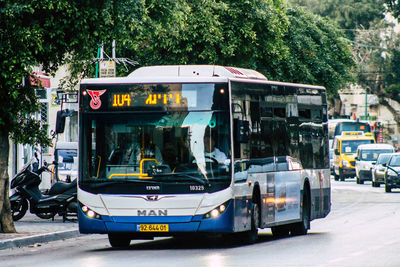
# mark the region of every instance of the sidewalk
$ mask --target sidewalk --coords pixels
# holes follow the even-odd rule
[[[69,221],[63,222],[62,217],[56,215],[54,221],[50,219],[45,220],[40,218],[35,215],[29,213],[29,212],[20,220],[14,223],[17,233],[5,234],[0,233],[0,249],[4,249],[16,247],[29,246],[37,244],[69,238],[71,238],[79,236],[78,225],[77,221]]]

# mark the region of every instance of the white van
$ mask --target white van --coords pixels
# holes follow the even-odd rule
[[[372,176],[371,175],[371,170],[373,166],[372,163],[377,161],[378,156],[382,153],[394,153],[394,147],[389,144],[377,143],[379,144],[367,144],[358,146],[355,159],[356,159],[356,178],[357,184],[363,184],[365,180],[371,181]]]

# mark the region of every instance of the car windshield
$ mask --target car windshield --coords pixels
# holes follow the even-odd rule
[[[400,165],[400,157],[398,156],[392,156],[389,163],[389,166],[394,167],[399,167]]]
[[[358,146],[364,144],[369,144],[374,143],[374,140],[343,140],[342,143],[342,147],[341,149],[342,153],[356,153]]]
[[[380,155],[377,160],[377,164],[380,164],[387,163],[390,157],[390,155]]]
[[[76,170],[77,168],[77,150],[75,149],[57,149],[57,154],[56,152],[57,157],[56,161],[58,162],[58,170],[72,170],[72,169]]]
[[[381,150],[373,149],[363,149],[361,152],[360,156],[360,160],[365,161],[376,161],[378,157],[381,153],[388,153],[393,152],[392,150],[388,149],[379,149]]]

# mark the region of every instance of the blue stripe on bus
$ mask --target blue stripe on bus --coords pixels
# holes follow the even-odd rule
[[[233,232],[234,226],[234,206],[233,201],[230,201],[225,211],[221,215],[216,218],[203,219],[204,215],[186,216],[116,216],[104,216],[100,219],[92,219],[88,217],[78,208],[79,229],[81,233],[98,233],[121,232],[129,232],[133,233],[136,232],[139,224],[169,224],[169,232],[173,233],[186,232]],[[156,231],[153,236],[157,236]]]
[[[113,215],[112,220],[117,223],[161,223],[159,222],[168,223],[183,223],[192,221],[193,216],[114,216]]]

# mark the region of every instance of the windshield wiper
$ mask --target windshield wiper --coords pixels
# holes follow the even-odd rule
[[[130,180],[127,179],[123,180],[101,180],[97,181],[95,180],[89,181],[85,181],[86,183],[91,184],[93,188],[97,188],[111,185],[118,184],[137,183],[147,183],[156,184],[157,182],[149,180]]]
[[[166,178],[170,178],[179,177],[190,178],[188,179],[199,183],[201,183],[199,184],[210,186],[209,182],[200,178],[184,173],[163,173],[161,174],[152,174],[153,178],[158,179],[156,178],[161,178],[160,181],[163,181],[165,177]],[[173,180],[177,180],[175,179],[170,179]],[[178,180],[179,182],[179,179]]]

